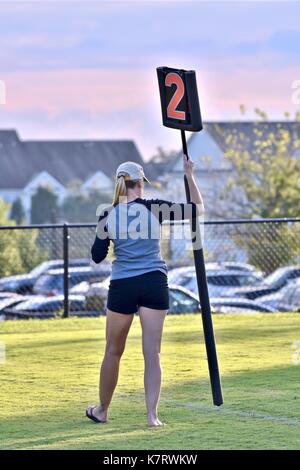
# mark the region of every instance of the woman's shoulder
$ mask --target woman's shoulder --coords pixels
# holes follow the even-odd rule
[[[164,204],[168,205],[172,205],[175,203],[173,202],[157,198],[147,199],[149,198],[139,198],[135,201],[142,204],[143,204],[148,207],[156,206],[160,206]]]
[[[106,204],[102,204],[97,208],[96,212],[96,216],[98,216],[98,222],[106,218],[107,218],[110,213],[114,208],[117,205],[113,204],[108,205]]]

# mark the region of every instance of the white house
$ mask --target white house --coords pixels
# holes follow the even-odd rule
[[[80,190],[84,192],[93,188],[110,195],[113,191],[115,170],[118,165],[127,160],[143,164],[142,158],[133,141],[37,141],[26,141],[20,140],[16,130],[0,130],[0,198],[11,204],[19,197],[24,207],[27,221],[30,222],[31,198],[36,192],[39,186],[45,186],[51,188],[58,198],[60,204],[68,193],[73,181],[81,182]]]
[[[187,141],[188,153],[195,163],[195,174],[202,192],[206,209],[206,218],[226,218],[228,214],[228,204],[222,197],[222,192],[230,177],[234,177],[234,169],[224,154],[229,147],[226,139],[234,134],[238,140],[240,137],[247,150],[251,153],[254,147],[255,138],[255,130],[258,129],[266,134],[275,133],[282,129],[294,134],[300,139],[300,122],[283,121],[285,122],[267,122],[204,122],[204,129],[200,132],[190,134]],[[180,149],[176,157],[165,165],[161,163],[148,165],[149,176],[161,182],[161,190],[155,189],[156,197],[162,196],[167,199],[185,201],[185,191],[183,179],[182,158],[182,149]],[[300,160],[299,148],[293,155]]]

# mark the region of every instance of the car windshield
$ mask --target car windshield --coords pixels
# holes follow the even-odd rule
[[[246,275],[244,276],[240,276],[238,277],[240,286],[256,285],[262,282],[262,278],[260,276],[250,275]]]
[[[36,266],[32,271],[31,269],[30,275],[37,276],[38,276],[46,270],[49,266],[48,262],[44,262]]]
[[[189,296],[184,292],[178,290],[172,289],[170,289],[170,295],[173,301],[175,301],[181,304],[187,305],[191,305],[196,302],[195,301],[192,297]]]
[[[239,286],[238,278],[237,276],[229,275],[208,275],[207,278],[208,283],[212,285],[219,286]]]
[[[57,276],[49,274],[44,274],[37,280],[36,285],[37,288],[43,288],[52,289],[63,288],[63,276]]]

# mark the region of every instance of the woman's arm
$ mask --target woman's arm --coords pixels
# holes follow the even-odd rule
[[[172,221],[177,220],[195,219],[204,213],[204,206],[202,197],[196,181],[194,177],[194,165],[193,161],[187,158],[186,155],[183,155],[184,172],[188,182],[190,194],[190,201],[187,203],[179,203],[158,199],[152,199],[148,200],[144,199],[140,199],[140,202],[146,206],[148,210],[152,212],[158,219],[161,224],[164,220],[168,220]]]
[[[95,263],[99,263],[105,259],[108,253],[110,242],[108,235],[107,225],[106,225],[109,212],[108,210],[104,210],[100,216],[98,222],[96,230],[96,234],[94,242],[91,248],[91,253],[92,259]]]
[[[96,235],[94,242],[91,248],[91,253],[92,259],[95,263],[99,263],[105,259],[108,253],[110,241],[108,238],[103,240],[101,239]]]
[[[190,193],[190,197],[191,201],[197,205],[197,209],[198,215],[202,215],[204,212],[204,205],[202,197],[198,186],[194,176],[194,162],[185,155],[183,155],[183,163],[185,175],[187,179]]]

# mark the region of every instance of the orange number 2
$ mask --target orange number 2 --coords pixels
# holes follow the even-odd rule
[[[182,79],[177,73],[171,72],[166,75],[165,82],[165,86],[169,87],[173,84],[175,84],[177,88],[168,105],[167,110],[167,117],[180,120],[186,120],[186,115],[185,111],[180,111],[176,109],[184,95],[184,84]]]

